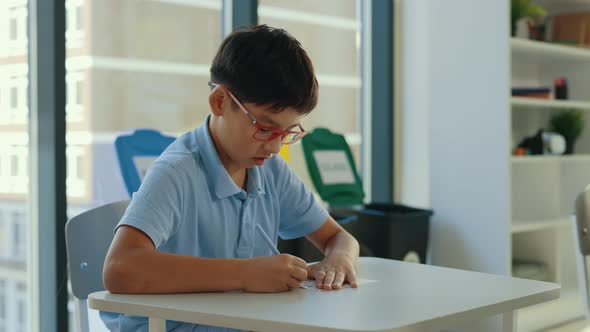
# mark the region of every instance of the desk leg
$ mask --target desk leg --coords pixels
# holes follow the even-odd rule
[[[166,332],[166,320],[160,318],[150,317],[149,318],[149,332]]]
[[[511,311],[513,312],[508,312],[503,314],[502,316],[503,324],[503,332],[516,332],[517,330],[517,311]]]

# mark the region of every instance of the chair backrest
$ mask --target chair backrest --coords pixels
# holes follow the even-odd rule
[[[165,149],[175,140],[175,137],[163,135],[158,130],[146,129],[137,129],[133,133],[118,136],[115,141],[115,147],[122,176],[129,196],[138,190],[140,185],[147,170],[156,158],[160,156]]]
[[[583,192],[578,195],[575,204],[575,215],[573,219],[573,228],[577,261],[578,279],[579,286],[581,293],[582,302],[587,319],[590,319],[590,294],[588,286],[588,281],[587,258],[590,254],[590,184]]]
[[[130,201],[126,200],[108,204],[89,210],[70,219],[66,224],[65,230],[66,234],[66,245],[68,260],[68,271],[72,289],[76,304],[76,322],[79,331],[84,332],[88,331],[88,317],[86,301],[89,294],[96,291],[104,290],[102,275],[104,261],[113,236],[114,228],[124,214]]]

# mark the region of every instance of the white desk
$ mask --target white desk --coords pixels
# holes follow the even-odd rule
[[[164,331],[165,320],[171,320],[260,331],[425,331],[512,311],[519,308],[558,298],[560,286],[555,284],[473,272],[374,258],[360,258],[358,269],[359,277],[379,281],[365,284],[357,289],[344,289],[330,292],[314,290],[298,289],[283,293],[269,294],[258,294],[233,292],[162,295],[117,295],[104,291],[91,294],[88,301],[90,307],[94,309],[150,317],[150,331]]]

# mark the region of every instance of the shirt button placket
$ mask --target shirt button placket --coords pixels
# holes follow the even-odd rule
[[[248,211],[248,207],[250,202],[247,198],[242,201],[240,216],[240,220],[239,224],[240,230],[240,238],[238,246],[238,256],[241,258],[249,258],[252,250],[252,236],[251,232],[252,226],[252,222],[250,217],[250,213]]]

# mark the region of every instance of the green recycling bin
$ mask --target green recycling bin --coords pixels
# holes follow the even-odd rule
[[[429,231],[429,224],[433,211],[415,208],[393,203],[375,202],[363,205],[364,194],[351,151],[343,136],[324,128],[317,128],[304,137],[302,141],[304,154],[308,170],[315,189],[323,200],[329,204],[330,215],[359,241],[361,256],[372,256],[421,263],[427,262]],[[305,239],[279,240],[279,250],[301,257],[307,261],[319,261],[324,255]]]

